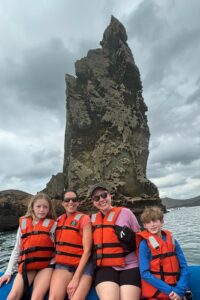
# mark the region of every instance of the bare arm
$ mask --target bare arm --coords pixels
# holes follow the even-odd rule
[[[82,239],[83,243],[83,253],[78,266],[74,274],[72,279],[68,285],[67,291],[70,298],[72,297],[77,288],[81,277],[85,267],[91,254],[92,240],[92,236],[91,223],[87,223],[83,228],[83,235]]]

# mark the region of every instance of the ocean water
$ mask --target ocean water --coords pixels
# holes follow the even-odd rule
[[[180,244],[183,250],[189,265],[200,265],[200,221],[199,223],[200,215],[200,206],[196,207],[190,207],[186,208],[174,209],[169,212],[165,215],[165,223],[164,228],[172,231],[175,237]],[[0,272],[5,270],[11,253],[15,243],[15,239],[16,231],[11,232],[0,232]]]
[[[195,207],[191,207],[175,209],[171,210],[169,213],[165,214],[165,221],[164,228],[165,228],[173,232],[174,237],[177,239],[184,253],[189,265],[200,265],[200,210],[200,206]]]
[[[0,230],[0,271],[4,271],[8,262],[9,258],[13,248],[14,248],[15,241],[16,231],[8,232],[1,232]]]

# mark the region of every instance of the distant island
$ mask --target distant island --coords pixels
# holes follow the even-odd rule
[[[166,206],[167,209],[172,208],[185,207],[189,207],[200,206],[200,196],[199,196],[192,198],[188,199],[184,199],[184,200],[168,198],[169,197],[163,198],[161,200],[163,205]]]

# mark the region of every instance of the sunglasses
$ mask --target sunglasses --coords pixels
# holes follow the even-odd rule
[[[77,197],[71,198],[67,198],[67,197],[63,199],[64,202],[69,203],[70,201],[70,199],[73,203],[78,201],[78,198]]]
[[[101,199],[99,198],[106,199],[107,198],[108,192],[102,192],[100,195],[96,196],[95,196],[91,199],[93,199],[93,201],[97,202]]]

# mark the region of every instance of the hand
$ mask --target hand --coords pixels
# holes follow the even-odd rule
[[[69,283],[67,287],[67,291],[69,299],[71,299],[73,296],[77,288],[79,283],[79,279],[75,278],[72,278],[72,279]]]
[[[0,288],[4,282],[7,284],[8,284],[11,278],[11,275],[4,275],[0,277]]]
[[[169,295],[169,298],[172,300],[181,300],[182,298],[176,293],[172,291]]]

